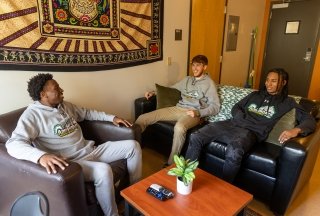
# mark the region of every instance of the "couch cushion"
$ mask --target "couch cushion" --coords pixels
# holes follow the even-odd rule
[[[0,143],[6,143],[6,141],[10,138],[12,133],[16,126],[16,124],[21,115],[24,111],[27,108],[25,107],[6,113],[0,115],[0,123],[1,121],[0,128]]]
[[[174,106],[177,104],[181,97],[181,92],[178,90],[173,88],[167,87],[162,86],[158,84],[154,84],[156,85],[157,105],[157,109]]]
[[[269,145],[266,143],[262,143],[264,144],[259,144],[255,145],[249,153],[244,158],[242,163],[245,168],[253,171],[267,175],[271,177],[276,177],[277,158],[280,150],[279,146],[273,145]],[[206,147],[206,153],[213,155],[218,158],[225,160],[225,155],[227,144],[219,142],[210,142]]]
[[[279,141],[278,139],[280,135],[284,130],[288,130],[294,128],[296,124],[296,116],[295,118],[296,111],[297,110],[293,109],[292,110],[288,112],[283,116],[281,118],[273,128],[271,132],[270,132],[266,141],[267,142],[272,143],[278,145],[282,145]]]
[[[267,140],[266,138],[266,142],[272,143],[278,145],[282,145],[278,140],[278,139],[280,135],[284,130],[288,130],[294,128],[296,124],[296,111],[297,110],[293,109],[292,110],[288,112],[278,120],[278,121],[273,128],[269,134]],[[294,98],[297,103],[298,103],[301,101],[301,97],[292,95],[289,96],[293,98]]]
[[[206,147],[206,152],[207,152],[221,159],[225,160],[225,158],[226,148],[227,144],[221,142],[217,142],[213,141],[209,143]]]
[[[257,144],[248,155],[249,156],[245,158],[243,162],[243,166],[247,169],[260,173],[264,174],[271,177],[276,177],[276,171],[277,165],[278,153],[276,152],[271,152],[266,149],[267,146],[270,147],[275,147],[275,145],[267,145],[264,146]]]

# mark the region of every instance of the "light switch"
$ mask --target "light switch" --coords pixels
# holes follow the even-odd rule
[[[177,41],[178,40],[182,40],[182,29],[175,29],[175,40]]]

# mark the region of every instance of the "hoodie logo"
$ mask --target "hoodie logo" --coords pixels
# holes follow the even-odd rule
[[[60,136],[58,137],[63,137],[67,135],[72,133],[77,130],[78,126],[77,122],[72,118],[67,118],[65,121],[60,124],[56,124],[53,129],[54,130],[54,134]]]
[[[192,91],[185,91],[184,96],[191,98],[193,98],[197,99],[199,96],[200,95],[198,91],[194,90]]]
[[[264,116],[269,119],[273,117],[272,116],[276,113],[275,112],[274,106],[262,106],[258,108],[256,104],[251,104],[250,106],[249,104],[248,111],[256,114],[262,116]]]

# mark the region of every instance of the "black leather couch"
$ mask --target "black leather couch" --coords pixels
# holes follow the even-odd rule
[[[241,169],[236,179],[234,184],[248,192],[254,195],[255,198],[260,200],[267,204],[271,210],[277,215],[283,215],[290,203],[309,179],[312,173],[319,149],[320,141],[320,124],[318,120],[316,132],[306,137],[301,137],[292,139],[281,146],[266,142],[256,145],[246,156],[243,161]],[[167,156],[169,155],[172,143],[174,122],[159,122],[149,126],[142,134],[142,146],[146,146],[156,150]],[[208,172],[220,177],[222,173],[222,169],[225,157],[226,144],[216,141],[208,144],[202,153],[200,160],[200,167]],[[135,118],[142,114],[156,109],[156,96],[148,100],[139,97],[135,101]],[[300,104],[314,116],[317,118],[319,110],[319,104],[310,100],[302,98]],[[188,130],[186,142],[180,154],[184,155],[188,145],[188,141],[191,133],[203,125],[200,125]]]
[[[80,165],[74,162],[70,162],[68,168],[64,170],[59,170],[57,174],[53,174],[49,175],[44,168],[37,164],[27,161],[15,159],[8,154],[4,143],[10,138],[12,132],[15,128],[18,120],[25,108],[23,108],[7,113],[0,115],[0,203],[0,215],[10,215],[10,209],[15,200],[20,196],[28,192],[35,191],[40,191],[48,198],[50,215],[73,216],[103,215],[96,198],[94,186],[92,182],[85,182]],[[97,145],[107,141],[112,141],[128,139],[134,139],[140,142],[141,130],[139,126],[135,125],[131,128],[122,127],[118,127],[109,122],[97,121],[83,121],[80,124],[86,139],[95,140]],[[112,163],[111,166],[113,171],[115,184],[116,198],[119,202],[120,196],[120,190],[126,187],[129,183],[126,160],[120,160]]]

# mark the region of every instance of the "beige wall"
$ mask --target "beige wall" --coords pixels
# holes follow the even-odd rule
[[[144,65],[121,69],[93,72],[51,72],[64,90],[65,99],[79,105],[104,111],[121,116],[128,119],[133,120],[134,116],[134,111],[133,104],[135,98],[143,96],[145,91],[154,89],[154,84],[157,83],[165,85],[172,84],[181,79],[187,74],[188,42],[190,0],[164,0],[164,41],[163,48],[164,60],[159,62]],[[27,105],[31,102],[27,92],[27,82],[31,76],[37,74],[37,72],[23,71],[6,71],[0,70],[0,114]],[[182,41],[174,41],[174,35],[175,29],[182,29]],[[167,56],[172,58],[172,63],[169,67],[166,63]],[[179,16],[177,16],[177,9],[179,9]]]
[[[227,31],[228,15],[240,16],[238,38],[237,43],[237,47],[236,51],[225,51],[226,43],[226,38],[225,36],[223,57],[221,73],[221,84],[240,86],[242,86],[245,84],[247,75],[249,60],[251,38],[250,34],[255,27],[258,27],[258,32],[257,37],[255,57],[255,65],[257,65],[258,54],[261,37],[261,31],[263,24],[264,13],[266,1],[264,0],[228,0],[227,12],[226,29]]]

